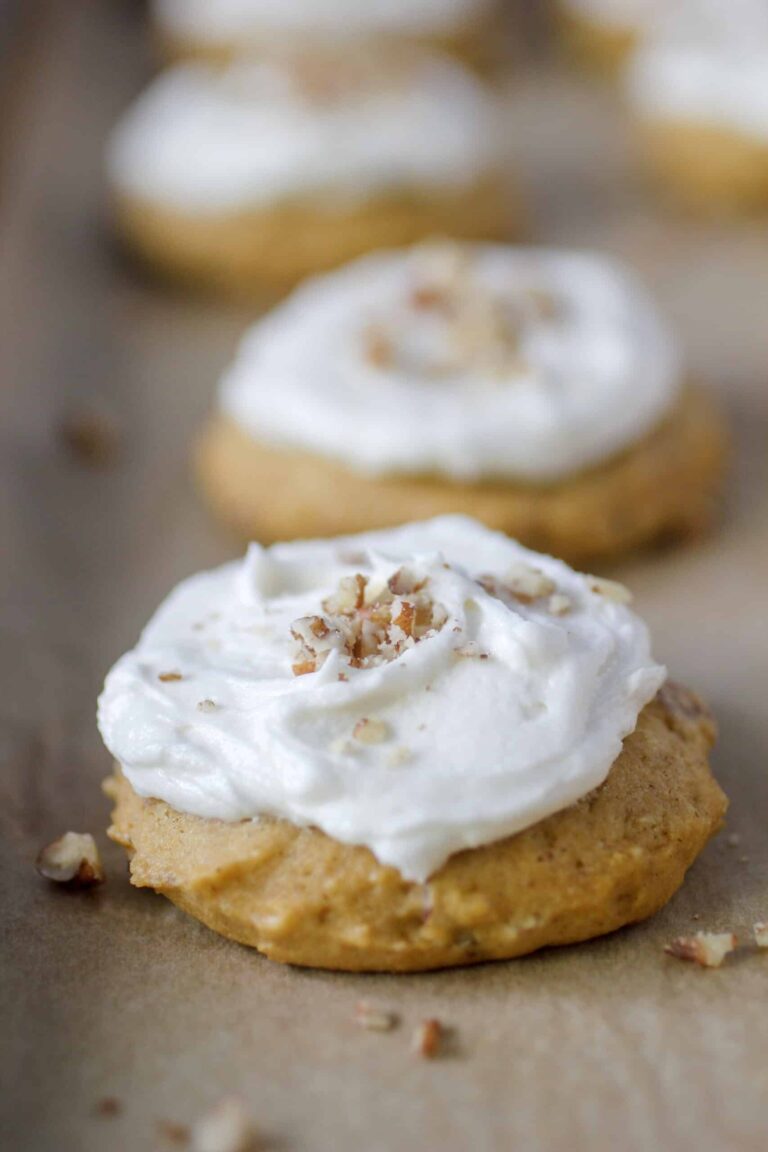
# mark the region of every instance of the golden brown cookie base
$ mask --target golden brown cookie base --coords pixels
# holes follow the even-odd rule
[[[302,200],[250,211],[216,216],[188,215],[129,197],[116,196],[114,208],[116,228],[126,244],[157,272],[180,280],[234,293],[284,292],[306,276],[323,272],[376,248],[400,247],[437,235],[472,241],[505,239],[516,233],[520,214],[505,180],[494,174],[457,191],[434,188],[401,192],[369,199],[357,205],[332,206],[319,200]]]
[[[447,54],[481,74],[493,71],[499,59],[500,17],[497,5],[491,3],[486,13],[475,20],[442,35],[409,38],[385,37],[381,36],[369,43],[377,49],[409,50],[414,46]],[[264,51],[268,52],[274,47],[274,39],[255,36],[247,41],[219,40],[215,41],[176,36],[157,26],[154,30],[154,38],[161,56],[169,63],[185,59],[197,59],[215,63],[227,63],[243,54],[244,49],[257,56]],[[363,41],[355,44],[355,52],[369,51],[368,42]],[[306,39],[293,42],[303,49],[311,48],[311,41]]]
[[[227,823],[181,814],[161,801],[140,799],[118,771],[106,786],[115,803],[109,836],[125,846],[131,858],[131,881],[138,887],[152,887],[214,930],[285,963],[344,970],[415,971],[519,956],[540,948],[585,940],[650,916],[670,899],[703,846],[721,824],[727,802],[708,767],[707,754],[715,735],[714,723],[699,699],[680,687],[669,684],[641,715],[604,784],[575,805],[508,839],[455,855],[425,884],[408,883],[396,870],[380,865],[367,848],[343,845],[317,830],[273,819]]]
[[[242,537],[264,541],[350,534],[444,514],[468,514],[534,548],[580,564],[614,555],[669,537],[692,536],[703,532],[713,520],[724,465],[725,437],[721,420],[704,393],[690,389],[672,416],[630,451],[602,466],[550,487],[494,482],[461,484],[430,477],[365,477],[332,460],[302,451],[259,444],[227,417],[215,416],[203,434],[196,460],[200,486],[212,510]]]
[[[583,67],[591,71],[615,78],[637,43],[637,34],[630,28],[618,28],[592,21],[580,15],[564,5],[559,5],[556,15],[560,36],[567,53]]]
[[[757,140],[731,131],[684,122],[649,121],[639,126],[641,146],[646,162],[660,189],[688,210],[704,214],[735,214],[768,209],[768,145]]]

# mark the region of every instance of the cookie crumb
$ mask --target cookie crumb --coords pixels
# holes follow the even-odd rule
[[[768,922],[757,922],[753,924],[753,934],[755,942],[758,948],[763,949],[768,949]]]
[[[110,1096],[100,1099],[95,1106],[94,1111],[97,1116],[104,1118],[113,1118],[119,1115],[122,1111],[122,1105],[119,1099]]]
[[[112,465],[117,457],[119,449],[119,437],[116,425],[102,413],[83,411],[66,416],[61,422],[59,428],[59,437],[61,442],[75,460],[84,466],[99,469],[107,468]]]
[[[398,1018],[394,1012],[378,1008],[365,1001],[359,1001],[355,1008],[354,1020],[358,1025],[367,1030],[382,1032],[390,1031],[396,1026]]]
[[[422,1021],[416,1029],[413,1035],[413,1051],[423,1059],[434,1059],[440,1054],[444,1037],[444,1030],[439,1018],[429,1018]]]
[[[104,882],[105,877],[98,849],[92,834],[68,832],[41,850],[37,858],[36,865],[38,872],[47,879],[74,889],[93,887]]]
[[[235,1096],[224,1098],[193,1126],[191,1134],[191,1146],[195,1152],[256,1152],[255,1132],[242,1100]]]
[[[707,968],[719,968],[727,956],[734,951],[737,945],[737,937],[732,933],[717,933],[699,932],[689,937],[678,937],[665,946],[665,953],[679,959],[692,962]]]

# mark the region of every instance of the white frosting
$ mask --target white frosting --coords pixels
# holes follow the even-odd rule
[[[344,37],[363,34],[395,34],[420,35],[450,32],[468,22],[488,7],[488,0],[154,0],[154,16],[160,27],[175,35],[216,42],[236,38],[261,38],[267,35],[289,33],[331,34]]]
[[[405,187],[462,187],[473,183],[498,163],[496,105],[478,81],[454,62],[419,52],[388,67],[357,56],[332,60],[321,78],[329,87],[324,93],[309,89],[299,63],[282,54],[260,62],[239,62],[224,70],[191,63],[169,70],[152,84],[117,127],[106,157],[111,181],[119,191],[186,212],[202,214],[256,207],[286,198],[311,194],[332,194],[334,204]]]
[[[768,141],[768,35],[762,43],[758,41],[753,45],[725,44],[719,47],[700,45],[660,45],[643,48],[634,53],[626,72],[626,89],[631,106],[641,118],[650,120],[677,121],[726,129],[763,142]]]
[[[305,283],[283,304],[250,330],[221,386],[221,408],[258,440],[316,451],[366,473],[438,474],[469,481],[491,476],[553,482],[602,461],[638,440],[667,413],[677,397],[680,374],[673,343],[654,306],[626,269],[599,255],[487,245],[455,250],[468,261],[457,273],[463,294],[460,322],[443,310],[413,307],[413,289],[447,275],[452,249],[425,245],[406,251],[373,254],[327,276]],[[395,354],[386,366],[370,361],[369,332],[380,331],[390,338]],[[495,326],[509,315],[520,328],[512,351],[494,348]],[[539,295],[553,299],[554,315],[542,315],[535,302]],[[467,335],[478,345],[465,356],[456,354]]]
[[[409,879],[423,881],[454,853],[514,833],[573,803],[604,781],[639,713],[664,681],[665,671],[652,660],[646,626],[626,606],[592,590],[595,582],[465,518],[447,517],[390,531],[337,540],[251,547],[245,560],[186,580],[172,593],[146,628],[136,649],[123,657],[109,673],[99,704],[99,725],[105,742],[139,795],[162,798],[176,809],[203,817],[235,820],[271,814],[299,825],[314,825],[343,843],[365,845]],[[295,676],[296,646],[290,631],[297,618],[317,615],[342,578],[361,572],[370,577],[369,591],[385,584],[403,565],[433,599],[445,623],[383,664],[357,668],[336,648],[317,671]],[[501,581],[521,580],[531,565],[552,582],[571,610],[558,616],[548,588],[530,603],[496,597],[474,579],[489,573]],[[361,720],[382,728],[378,743],[355,738]]]
[[[565,0],[567,6],[585,17],[602,25],[635,33],[644,39],[649,37],[658,40],[675,40],[679,43],[697,43],[706,42],[713,46],[734,41],[746,44],[768,36],[768,7],[764,0]]]

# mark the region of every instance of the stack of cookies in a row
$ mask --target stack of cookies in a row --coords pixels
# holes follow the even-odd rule
[[[197,477],[210,506],[252,544],[244,561],[188,580],[163,605],[138,644],[110,673],[98,708],[101,732],[115,758],[113,835],[131,854],[133,883],[154,887],[220,932],[291,962],[342,968],[407,970],[517,955],[546,944],[583,939],[647,916],[667,900],[722,817],[725,802],[706,765],[715,728],[701,702],[668,684],[625,587],[571,570],[563,561],[597,565],[639,546],[699,533],[712,523],[722,474],[725,441],[719,417],[687,371],[664,319],[630,271],[602,255],[505,244],[516,218],[492,88],[472,69],[488,60],[500,14],[487,0],[227,0],[163,0],[154,7],[159,40],[182,61],[160,77],[116,130],[108,161],[118,220],[125,236],[158,267],[214,286],[279,290],[317,272],[251,328],[220,386],[217,404],[195,450]]]

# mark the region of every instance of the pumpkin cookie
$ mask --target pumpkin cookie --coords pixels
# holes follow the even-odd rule
[[[716,43],[653,43],[637,51],[631,58],[626,75],[626,92],[645,160],[659,187],[687,208],[705,212],[735,213],[768,208],[768,9],[763,9],[763,35],[747,42],[727,39]]]
[[[181,65],[158,78],[115,130],[108,152],[108,172],[117,229],[127,244],[157,271],[193,283],[237,292],[282,291],[307,275],[332,267],[373,248],[409,243],[437,232],[470,239],[499,238],[516,226],[517,208],[509,191],[498,141],[495,101],[477,80],[448,59],[423,53],[315,54],[280,52],[262,61],[238,62],[224,68],[198,64]]]
[[[245,561],[194,578],[180,585],[108,677],[99,705],[99,727],[119,766],[107,789],[116,801],[110,835],[127,848],[133,883],[154,888],[215,930],[284,962],[341,969],[409,971],[516,956],[546,945],[583,940],[650,915],[673,895],[692,861],[721,822],[726,803],[706,764],[715,726],[703,705],[685,690],[663,684],[665,673],[651,658],[646,628],[628,607],[626,588],[583,575],[458,516],[337,540],[251,548]]]
[[[196,458],[201,487],[212,508],[246,538],[274,539],[352,532],[447,512],[470,514],[530,545],[580,563],[616,554],[661,538],[700,533],[712,521],[723,470],[724,436],[720,419],[702,390],[685,386],[673,341],[649,299],[628,272],[597,255],[507,248],[427,245],[411,251],[377,254],[305,287],[252,329],[221,386],[218,410],[203,435]]]

